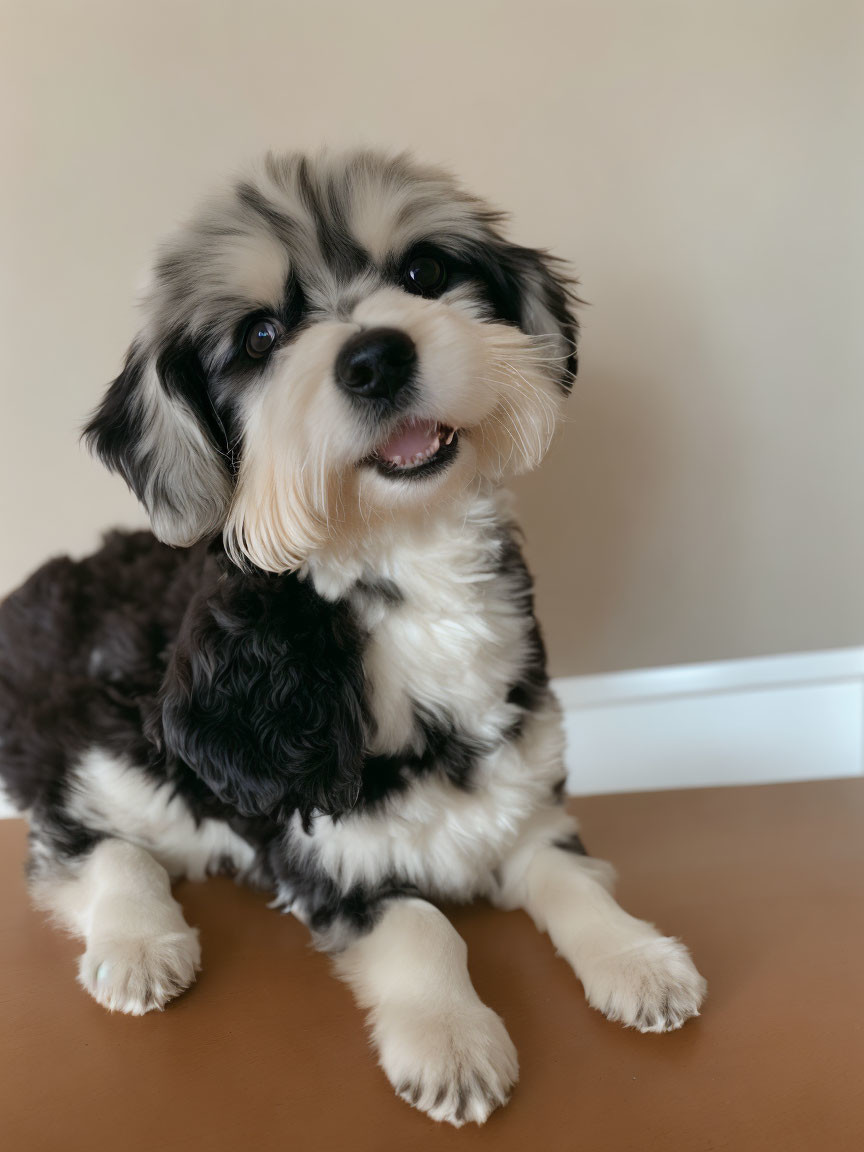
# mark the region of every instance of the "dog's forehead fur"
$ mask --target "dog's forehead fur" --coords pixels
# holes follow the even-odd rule
[[[460,255],[497,240],[493,227],[504,217],[465,190],[444,170],[418,164],[405,154],[392,156],[369,151],[309,156],[300,153],[272,154],[222,194],[208,200],[177,235],[164,245],[146,298],[155,330],[183,327],[189,332],[205,333],[243,318],[254,308],[277,310],[284,300],[290,277],[302,286],[307,311],[324,315],[344,315],[360,295],[374,286],[383,270],[392,266],[419,241],[431,242]]]

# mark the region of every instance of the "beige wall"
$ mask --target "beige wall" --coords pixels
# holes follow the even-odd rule
[[[133,329],[132,291],[152,244],[216,176],[264,148],[363,142],[412,147],[424,157],[447,161],[477,189],[513,210],[516,237],[551,247],[576,263],[590,307],[584,313],[583,370],[565,428],[545,469],[519,486],[555,671],[577,672],[854,644],[864,641],[864,227],[864,68],[864,5],[854,0],[622,0],[600,3],[374,0],[358,3],[75,0],[5,0],[0,68],[2,118],[2,453],[0,457],[0,592],[53,551],[88,547],[104,525],[138,518],[131,497],[76,447],[76,428],[118,366]]]

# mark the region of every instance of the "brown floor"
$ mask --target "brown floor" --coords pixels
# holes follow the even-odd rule
[[[710,986],[702,1017],[669,1036],[638,1035],[609,1023],[585,1005],[579,984],[524,915],[477,906],[453,911],[453,920],[468,941],[472,974],[479,994],[503,1015],[520,1054],[521,1081],[509,1106],[481,1128],[441,1128],[396,1099],[368,1053],[360,1018],[346,989],[329,976],[325,958],[309,950],[302,926],[265,908],[266,898],[221,879],[179,888],[189,920],[201,928],[205,967],[196,986],[162,1013],[139,1019],[108,1015],[75,986],[72,965],[79,946],[51,929],[27,906],[21,874],[25,832],[20,822],[0,822],[0,1141],[9,1152],[121,1149],[125,1152],[268,1152],[276,1149],[369,1152],[457,1149],[688,1152],[692,1150],[862,1152],[864,1136],[864,780],[607,797],[579,801],[585,839],[594,854],[614,860],[622,876],[618,892],[625,906],[687,940]]]

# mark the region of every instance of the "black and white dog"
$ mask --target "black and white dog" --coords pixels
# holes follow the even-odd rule
[[[706,987],[683,945],[621,911],[610,894],[610,868],[586,856],[563,802],[564,768],[560,711],[548,685],[530,585],[501,481],[541,461],[576,370],[574,302],[553,258],[503,239],[500,217],[441,171],[365,152],[338,156],[277,155],[203,207],[160,253],[146,294],[144,327],[86,430],[88,442],[144,502],[155,533],[116,533],[89,559],[50,561],[6,601],[0,612],[0,767],[8,795],[31,822],[30,881],[35,902],[85,942],[78,979],[101,1005],[136,1015],[160,1007],[195,980],[199,941],[171,894],[170,879],[229,869],[274,891],[279,905],[304,921],[366,1010],[381,1065],[399,1095],[440,1121],[481,1123],[507,1098],[517,1076],[517,1055],[500,1019],[478,999],[467,971],[465,946],[434,902],[484,896],[504,908],[525,908],[573,966],[593,1007],[642,1032],[672,1030],[697,1013]]]

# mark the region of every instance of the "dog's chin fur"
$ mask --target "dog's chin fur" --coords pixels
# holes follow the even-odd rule
[[[79,981],[103,1006],[134,1014],[161,1008],[193,980],[200,961],[199,942],[170,893],[170,878],[228,869],[270,889],[279,905],[304,920],[366,1009],[381,1064],[399,1095],[441,1121],[481,1123],[508,1096],[517,1076],[516,1054],[500,1019],[480,1002],[468,976],[464,945],[430,899],[467,900],[483,893],[504,907],[525,907],[574,967],[592,1004],[633,1028],[663,1032],[697,1013],[705,987],[683,946],[626,915],[609,896],[609,870],[588,858],[563,804],[563,732],[533,611],[532,587],[501,481],[540,463],[576,369],[573,298],[553,258],[504,239],[499,216],[440,172],[399,157],[361,154],[275,157],[208,204],[161,251],[146,295],[144,327],[86,430],[87,441],[141,498],[156,533],[112,534],[93,557],[51,561],[0,607],[0,771],[10,798],[31,820],[30,876],[34,900],[85,942]],[[394,333],[402,360],[359,390],[343,365],[358,341]],[[422,258],[440,272],[420,296],[410,274]],[[277,336],[270,349],[247,343],[250,327]],[[407,472],[399,447],[424,442]]]

